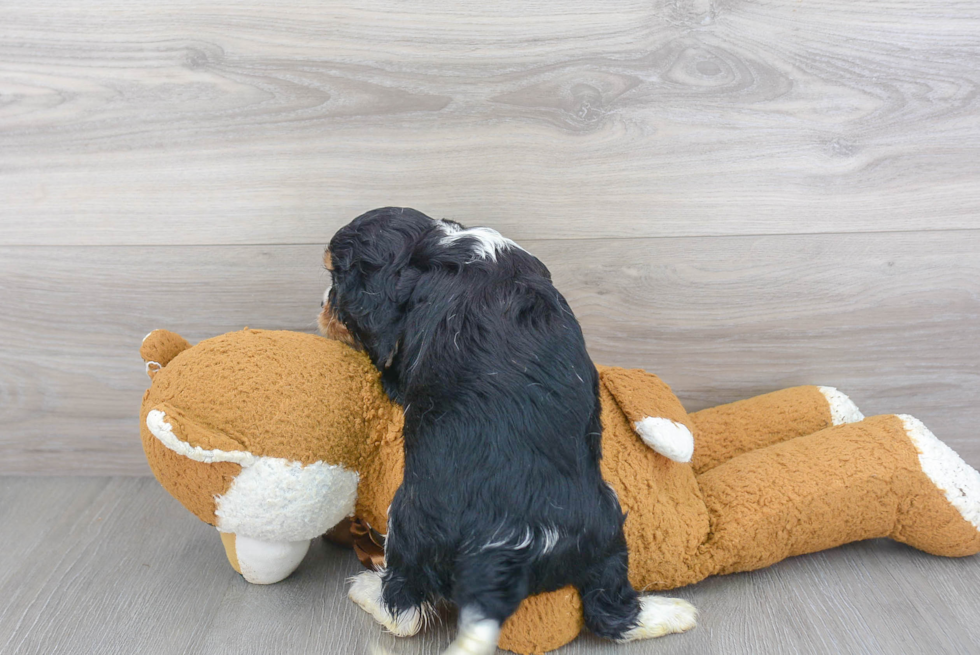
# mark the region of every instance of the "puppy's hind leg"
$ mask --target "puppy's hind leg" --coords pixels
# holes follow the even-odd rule
[[[506,547],[462,556],[457,563],[453,595],[460,612],[457,637],[442,655],[491,655],[495,653],[501,625],[513,613],[528,594],[528,577],[526,564],[520,561],[520,552]]]
[[[349,598],[366,611],[379,623],[395,636],[404,637],[415,635],[426,623],[432,611],[431,605],[424,600],[423,594],[410,586],[405,579],[394,570],[389,569],[385,571],[365,571],[354,577],[348,593]]]
[[[499,636],[501,623],[494,619],[484,617],[481,610],[473,605],[461,608],[459,620],[457,637],[442,655],[491,655],[496,652],[497,641]]]
[[[422,559],[416,547],[417,542],[395,538],[394,504],[389,511],[388,533],[385,545],[385,561],[387,568],[380,571],[365,571],[354,577],[348,593],[348,597],[396,636],[405,637],[414,635],[425,626],[434,613],[430,600],[433,596],[431,587],[426,584]]]
[[[652,596],[639,596],[629,583],[626,547],[624,542],[615,552],[595,566],[579,589],[586,626],[596,635],[620,642],[624,642],[662,636],[667,634],[687,631],[695,626],[697,613],[694,607],[684,600]]]

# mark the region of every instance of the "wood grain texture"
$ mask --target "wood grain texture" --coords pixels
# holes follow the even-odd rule
[[[980,467],[980,405],[980,231],[954,232],[570,241],[534,239],[523,244],[546,263],[582,324],[592,356],[599,363],[650,369],[670,384],[691,410],[798,384],[835,385],[851,395],[865,413],[910,413],[920,418],[973,465]],[[195,341],[245,326],[312,331],[326,277],[320,263],[321,245],[300,246],[0,248],[0,453],[0,473],[148,474],[138,437],[138,406],[148,381],[137,353],[143,335],[162,326]]]
[[[980,6],[970,0],[854,2],[840,0],[776,3],[760,0],[607,0],[393,3],[389,1],[311,3],[95,1],[81,5],[45,0],[4,3],[0,32],[0,245],[317,243],[359,212],[379,205],[404,205],[497,228],[517,239],[808,233],[975,228],[980,212]]]
[[[4,553],[0,576],[0,652],[12,655],[84,655],[107,653],[319,653],[327,655],[368,652],[370,645],[380,645],[393,655],[430,655],[445,649],[454,633],[454,617],[444,613],[443,624],[415,638],[399,639],[383,634],[371,618],[346,599],[345,579],[361,569],[353,554],[317,540],[299,570],[282,583],[267,586],[249,585],[227,564],[216,530],[194,519],[151,478],[45,478],[0,478],[0,552]],[[980,637],[980,606],[974,601],[980,580],[980,558],[948,559],[933,557],[896,543],[882,540],[860,543],[786,561],[757,572],[712,578],[670,594],[690,600],[700,611],[699,626],[690,633],[622,646],[584,634],[556,655],[830,655],[961,654],[974,652]]]

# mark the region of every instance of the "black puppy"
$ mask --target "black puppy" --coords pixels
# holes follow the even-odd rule
[[[599,466],[601,430],[597,372],[588,355],[578,322],[540,261],[493,230],[433,219],[413,209],[383,208],[360,216],[333,236],[325,260],[333,275],[320,322],[325,332],[364,348],[381,373],[386,393],[404,406],[405,474],[389,510],[385,572],[358,575],[350,591],[351,598],[397,635],[414,634],[421,626],[433,601],[448,598],[461,609],[459,635],[448,653],[493,653],[501,624],[528,595],[574,585],[581,594],[586,625],[599,636],[628,641],[688,628],[693,621],[693,607],[639,597],[628,581],[624,517],[613,490],[602,479]]]

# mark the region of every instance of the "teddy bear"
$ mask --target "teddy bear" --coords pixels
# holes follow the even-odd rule
[[[617,494],[624,513],[631,584],[642,591],[661,591],[692,584],[708,576],[763,568],[786,558],[864,539],[889,537],[935,555],[958,557],[980,552],[980,475],[916,419],[905,414],[864,417],[848,397],[831,387],[795,387],[688,414],[666,383],[644,370],[599,366],[602,413],[602,474]],[[151,469],[164,488],[200,519],[218,528],[230,564],[250,582],[265,584],[283,579],[297,568],[312,539],[353,521],[363,535],[384,536],[387,508],[403,476],[402,409],[388,399],[367,356],[339,342],[304,333],[247,329],[204,340],[194,346],[175,333],[157,329],[145,338],[140,351],[152,381],[141,402],[141,439]],[[530,597],[503,626],[499,647],[521,654],[548,652],[574,639],[584,625],[577,591],[566,588]],[[374,552],[375,566],[384,555]]]

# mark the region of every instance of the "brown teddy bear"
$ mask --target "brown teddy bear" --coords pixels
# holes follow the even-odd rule
[[[759,569],[789,557],[864,539],[887,536],[938,556],[963,556],[980,552],[980,475],[911,415],[863,417],[848,397],[828,387],[798,387],[688,414],[666,384],[645,371],[600,367],[603,431],[602,471],[628,514],[625,528],[630,554],[630,581],[639,590],[665,590],[693,583],[709,575]],[[386,510],[402,476],[402,409],[387,399],[369,358],[341,343],[308,334],[247,329],[205,340],[193,347],[176,334],[159,329],[147,336],[140,350],[153,384],[143,397],[140,434],[149,463],[159,482],[190,511],[219,530],[231,565],[252,583],[270,583],[283,579],[298,566],[312,539],[355,515],[363,532],[386,532]],[[542,653],[572,641],[582,628],[581,606],[575,589],[567,588],[528,598],[503,627],[499,647],[519,653]]]

